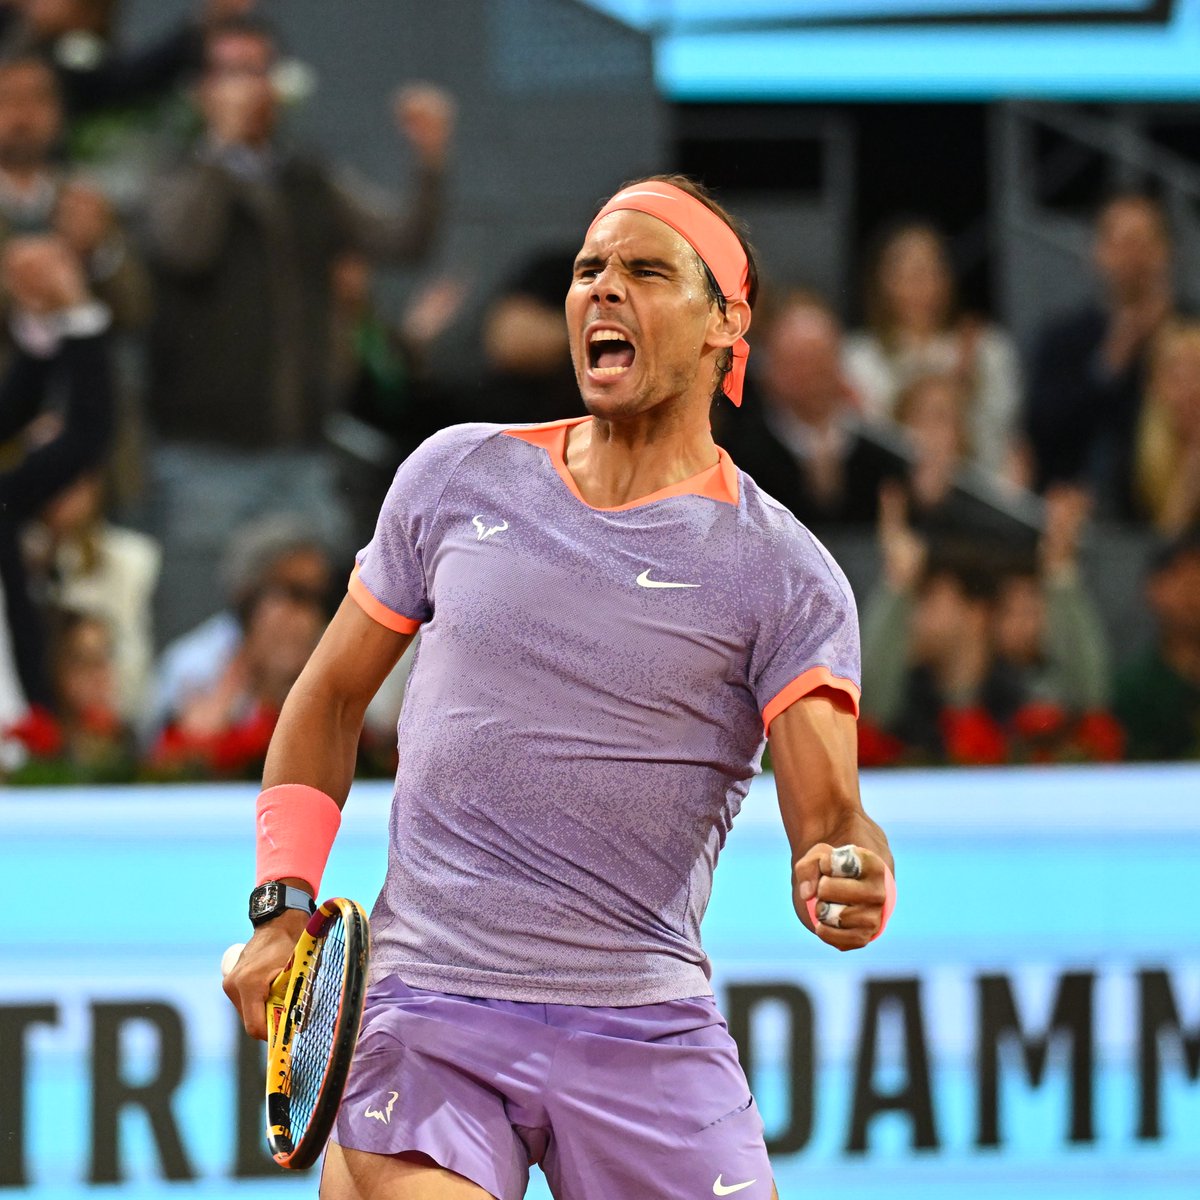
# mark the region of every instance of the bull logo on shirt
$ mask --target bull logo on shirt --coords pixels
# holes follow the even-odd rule
[[[501,524],[488,526],[485,526],[483,516],[477,515],[472,518],[472,523],[477,531],[477,541],[481,541],[486,540],[495,534],[507,530],[509,526],[506,519],[502,519]]]

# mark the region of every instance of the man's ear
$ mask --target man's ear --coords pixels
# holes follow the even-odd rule
[[[751,323],[751,310],[748,301],[740,300],[727,300],[725,312],[721,312],[718,306],[713,306],[713,320],[710,325],[709,344],[718,348],[732,347],[738,340],[746,335]]]

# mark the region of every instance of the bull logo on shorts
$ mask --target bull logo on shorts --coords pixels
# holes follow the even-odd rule
[[[365,1117],[375,1118],[386,1124],[390,1123],[390,1118],[395,1104],[398,1098],[398,1092],[392,1090],[384,1110],[366,1108],[364,1112]]]

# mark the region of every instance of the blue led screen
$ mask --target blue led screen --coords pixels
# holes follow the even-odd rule
[[[658,79],[664,94],[675,100],[895,100],[1028,98],[1185,100],[1200,97],[1200,0],[740,0],[735,5],[708,0],[588,0],[595,7],[650,32],[654,39]]]
[[[864,951],[841,955],[820,944],[799,925],[789,903],[789,857],[769,777],[756,782],[722,856],[704,932],[719,1002],[738,1034],[767,1128],[781,1200],[834,1194],[846,1200],[1011,1200],[1027,1193],[1067,1200],[1195,1200],[1200,1172],[1200,934],[1194,908],[1200,877],[1200,767],[867,773],[865,804],[890,833],[901,901],[886,937]],[[187,1200],[316,1195],[316,1176],[285,1177],[263,1155],[260,1066],[220,991],[217,963],[227,943],[246,937],[245,896],[253,866],[252,787],[8,793],[0,797],[0,846],[10,911],[0,983],[0,1191],[30,1200]],[[371,903],[385,864],[387,789],[356,784],[324,887]],[[535,1173],[529,1200],[548,1200],[543,1179]]]

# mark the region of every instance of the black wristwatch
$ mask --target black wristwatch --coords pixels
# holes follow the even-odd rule
[[[315,903],[312,897],[302,890],[277,881],[267,881],[252,890],[249,901],[249,918],[251,923],[256,926],[279,915],[289,909],[302,911],[311,916],[315,911]]]

